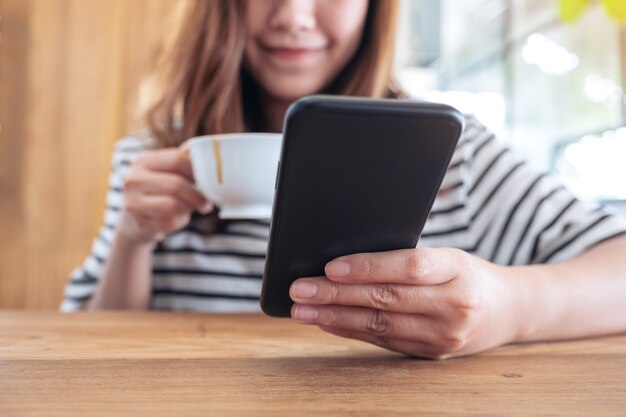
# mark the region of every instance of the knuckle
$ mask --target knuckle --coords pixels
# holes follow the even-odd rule
[[[124,179],[122,183],[122,187],[125,193],[135,188],[140,183],[140,179],[137,172],[134,168],[131,168],[131,172],[130,170],[129,173]]]
[[[444,346],[445,351],[449,353],[458,351],[465,346],[465,341],[463,337],[459,335],[453,334],[452,335],[448,335],[445,341]]]
[[[453,261],[460,271],[464,271],[464,275],[470,277],[474,277],[478,274],[483,273],[479,270],[476,269],[478,265],[476,261],[476,257],[471,255],[464,251],[460,249],[456,248],[446,248],[445,250],[449,252]]]
[[[462,349],[468,344],[468,333],[462,326],[457,329],[453,329],[446,332],[442,334],[441,339],[440,347],[441,351],[438,353],[443,355],[460,351]]]
[[[469,267],[471,262],[472,258],[467,252],[461,249],[457,248],[446,248],[454,255],[455,261],[455,262],[460,263],[465,267]]]
[[[480,295],[475,290],[468,290],[463,294],[452,299],[451,304],[460,322],[465,323],[469,322],[478,314],[482,304]]]
[[[459,266],[459,270],[465,271],[467,275],[473,277],[476,273],[476,267],[477,265],[473,258],[467,253],[462,250],[454,248],[450,250],[455,254],[454,258],[454,262]]]
[[[390,323],[388,315],[384,312],[380,310],[374,310],[371,314],[367,321],[365,325],[367,331],[379,335],[385,335],[389,333]]]
[[[339,287],[336,283],[335,283],[331,281],[328,282],[329,286],[329,302],[333,303],[339,301],[340,294]]]
[[[423,250],[419,251],[417,250],[413,250],[406,256],[405,261],[405,276],[413,280],[418,281],[423,277],[428,274],[431,269],[432,261],[430,256],[427,251]]]
[[[400,298],[398,292],[396,288],[393,284],[379,284],[370,287],[370,298],[374,307],[382,309],[385,309],[398,303]]]

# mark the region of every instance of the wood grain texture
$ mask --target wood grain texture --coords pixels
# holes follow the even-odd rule
[[[1,0],[0,87],[0,240],[0,308],[57,309],[61,299],[63,288],[72,270],[85,259],[101,222],[113,143],[124,135],[141,127],[132,112],[138,83],[150,68],[152,55],[163,32],[163,25],[170,15],[178,0]]]
[[[547,343],[505,347],[489,353],[439,362],[409,358],[361,342],[333,337],[313,327],[299,325],[284,319],[273,319],[258,315],[221,315],[144,312],[140,313],[106,312],[65,315],[39,312],[0,312],[0,416],[44,415],[49,416],[169,416],[173,415],[198,416],[305,416],[309,415],[408,416],[422,415],[445,416],[624,416],[626,412],[626,336],[557,343]]]

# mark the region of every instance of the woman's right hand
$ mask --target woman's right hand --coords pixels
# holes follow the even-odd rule
[[[117,232],[135,244],[151,244],[160,240],[168,233],[181,229],[189,223],[192,212],[196,211],[206,215],[214,209],[212,203],[208,201],[194,185],[189,152],[186,144],[181,147],[155,150],[140,155],[131,167],[124,183],[124,206]]]

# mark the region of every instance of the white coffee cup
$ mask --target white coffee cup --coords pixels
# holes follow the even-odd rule
[[[235,133],[200,136],[188,140],[193,173],[196,185],[205,197],[220,208],[219,217],[225,219],[269,219],[271,215],[277,170],[283,135],[272,133]]]

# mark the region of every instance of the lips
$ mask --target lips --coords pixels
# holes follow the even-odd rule
[[[278,49],[301,50],[319,50],[325,48],[325,43],[320,41],[312,42],[285,42],[266,40],[257,40],[260,46],[266,49]]]
[[[315,55],[321,51],[321,49],[304,49],[282,48],[272,48],[267,50],[269,53],[282,58],[289,59],[294,59],[305,58],[310,56]]]
[[[282,45],[274,45],[260,44],[261,49],[272,57],[292,61],[303,60],[314,57],[326,49],[325,47],[321,46]]]

